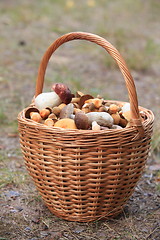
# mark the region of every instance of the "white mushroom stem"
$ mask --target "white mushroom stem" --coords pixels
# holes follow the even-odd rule
[[[124,113],[125,112],[130,111],[130,103],[125,103],[122,108],[122,112]]]
[[[122,127],[118,125],[114,125],[110,128],[113,129],[122,129]]]
[[[48,107],[52,108],[59,105],[62,102],[59,96],[54,92],[45,92],[47,93],[42,93],[38,95],[35,99],[35,106],[40,110],[44,109],[44,108]]]
[[[96,131],[100,131],[101,128],[99,124],[98,125],[96,121],[93,121],[92,124],[92,130]]]
[[[88,108],[89,107],[89,103],[85,103],[82,107],[83,108]]]
[[[72,115],[71,113],[70,118],[74,120],[75,119],[75,115],[73,113]]]

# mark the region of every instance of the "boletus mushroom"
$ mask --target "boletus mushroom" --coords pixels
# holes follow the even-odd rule
[[[51,89],[57,94],[63,103],[68,104],[71,102],[73,95],[67,85],[63,83],[57,83],[53,84]]]

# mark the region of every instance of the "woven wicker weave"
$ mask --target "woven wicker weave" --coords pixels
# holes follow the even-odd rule
[[[124,77],[128,91],[132,114],[131,127],[117,130],[113,129],[106,130],[102,130],[98,132],[91,130],[71,130],[49,127],[25,118],[24,114],[25,108],[18,116],[20,142],[26,166],[36,185],[45,203],[53,214],[67,220],[85,222],[116,215],[121,212],[124,205],[131,195],[142,173],[149,151],[154,117],[152,111],[138,106],[137,97],[134,82],[123,59],[117,50],[108,42],[104,39],[94,34],[79,32],[67,34],[57,39],[48,49],[42,59],[39,69],[36,87],[35,97],[42,92],[45,73],[48,62],[54,51],[62,44],[71,40],[80,39],[91,41],[103,47],[116,61]],[[140,121],[139,110],[143,110],[146,119],[143,123]]]

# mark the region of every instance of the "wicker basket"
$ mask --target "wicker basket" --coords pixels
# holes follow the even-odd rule
[[[134,188],[142,173],[149,151],[154,117],[151,111],[142,107],[138,107],[136,91],[133,79],[123,59],[117,50],[108,42],[104,39],[94,34],[79,32],[75,32],[66,34],[56,40],[47,50],[42,59],[39,69],[36,87],[35,97],[42,92],[45,72],[49,60],[53,52],[63,43],[76,39],[81,39],[93,42],[103,47],[116,61],[124,78],[128,92],[132,116],[131,127],[117,130],[113,129],[97,131],[89,130],[71,130],[49,127],[25,118],[24,114],[25,109],[19,113],[18,117],[20,140],[21,147],[27,168],[35,183],[45,203],[53,214],[64,219],[72,221],[86,222],[119,214],[122,210],[124,205],[133,192]],[[141,122],[139,114],[139,110],[143,110],[145,117],[145,121]]]

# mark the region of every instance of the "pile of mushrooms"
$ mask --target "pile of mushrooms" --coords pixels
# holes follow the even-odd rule
[[[34,100],[34,106],[26,109],[25,113],[25,117],[34,121],[40,123],[44,124],[50,127],[53,127],[67,129],[76,129],[91,130],[98,131],[108,129],[120,129],[129,126],[129,122],[131,118],[130,105],[128,102],[123,105],[108,102],[99,96],[95,98],[88,94],[84,94],[78,90],[74,96],[71,92],[67,85],[60,83],[55,83],[52,87],[53,92],[48,92],[39,94]]]

